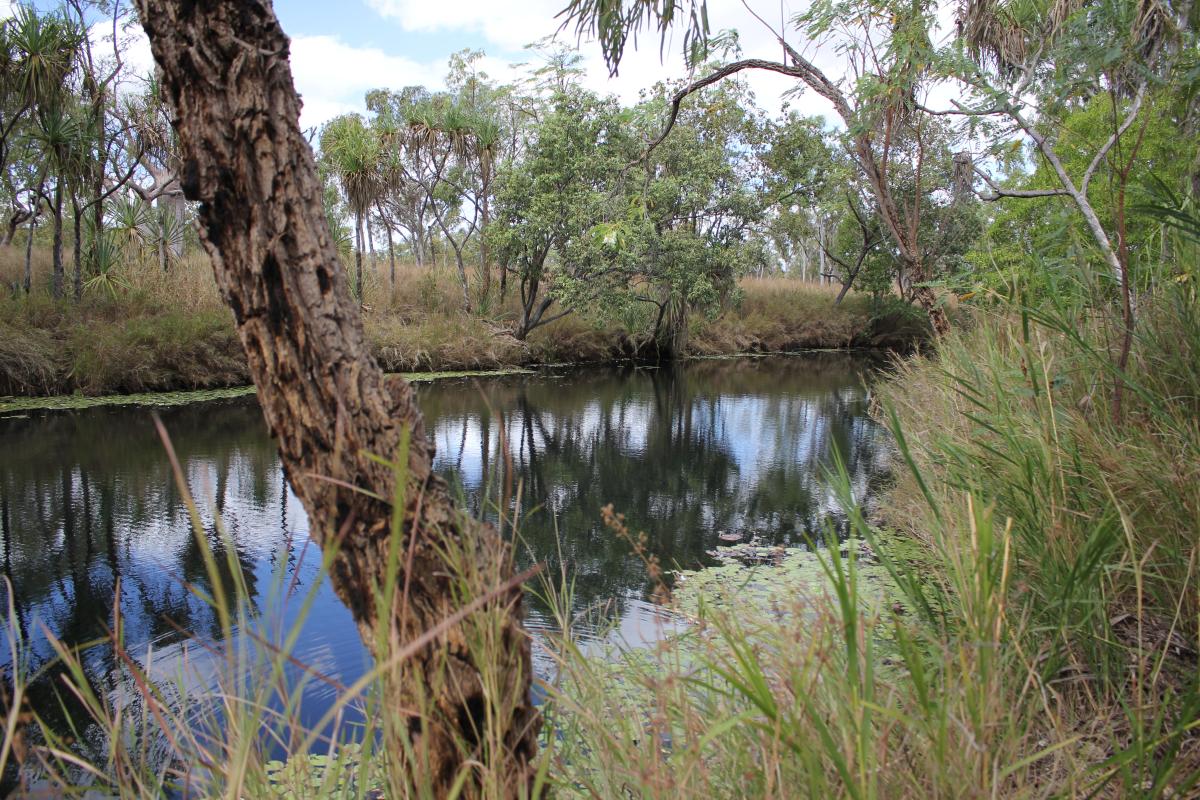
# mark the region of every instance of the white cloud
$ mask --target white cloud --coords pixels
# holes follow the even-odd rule
[[[423,64],[406,58],[390,55],[376,48],[355,48],[331,35],[314,36],[297,36],[291,40],[291,65],[295,87],[303,102],[300,124],[302,128],[315,127],[340,114],[365,110],[365,92],[383,87],[396,88],[410,85],[441,86],[445,63]],[[132,26],[122,38],[122,55],[125,77],[122,85],[131,92],[144,89],[143,78],[153,72],[154,64],[147,37],[139,26]],[[90,32],[97,54],[112,58],[111,24],[95,25]]]
[[[390,55],[377,48],[360,48],[351,46],[334,36],[320,35],[316,36],[296,36],[291,43],[291,64],[295,86],[303,101],[301,124],[305,128],[318,125],[339,114],[363,110],[365,92],[378,88],[400,88],[410,85],[422,85],[432,88],[440,87],[445,69],[444,62],[425,64],[403,57]]]

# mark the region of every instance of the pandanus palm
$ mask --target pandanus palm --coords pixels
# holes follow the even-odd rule
[[[381,168],[381,148],[377,134],[366,126],[358,115],[347,115],[333,120],[324,129],[321,139],[322,154],[329,168],[336,177],[355,219],[356,259],[356,287],[360,302],[363,296],[362,254],[364,245],[364,219],[385,188],[385,177]]]
[[[487,235],[490,222],[490,199],[495,160],[500,146],[502,135],[501,127],[493,119],[481,118],[476,120],[472,127],[472,154],[478,170],[481,236],[480,241],[480,268],[483,281],[481,292],[482,298],[485,302],[490,292],[491,276]]]
[[[33,135],[44,154],[44,169],[55,176],[55,186],[52,202],[54,221],[53,256],[53,293],[56,298],[63,297],[65,272],[62,258],[63,208],[64,200],[88,169],[88,135],[86,126],[81,123],[76,109],[69,108],[64,104],[48,105],[39,109],[36,128]],[[81,286],[81,279],[76,282]]]
[[[64,109],[70,98],[65,85],[76,61],[85,34],[61,14],[40,14],[30,7],[18,7],[16,14],[5,23],[6,64],[2,81],[11,114],[5,118],[0,145],[0,156],[6,156],[10,135],[17,131],[17,124],[31,112],[37,112],[31,138],[46,149],[47,156],[35,188],[42,185],[50,170],[66,159],[68,154],[67,140],[75,135],[68,129],[72,121]],[[61,170],[55,210],[57,220],[55,294],[62,295],[61,236]],[[28,274],[25,288],[31,287]]]

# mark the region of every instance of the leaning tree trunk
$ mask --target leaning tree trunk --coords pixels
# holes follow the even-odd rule
[[[288,62],[289,45],[267,0],[137,0],[140,17],[148,35],[179,138],[184,194],[200,203],[199,230],[224,299],[232,309],[266,420],[277,443],[289,481],[309,514],[311,535],[319,544],[339,546],[331,577],[335,590],[353,613],[365,643],[377,650],[383,640],[401,646],[445,622],[469,601],[461,585],[477,597],[496,596],[401,665],[386,700],[395,714],[413,714],[407,725],[415,756],[405,764],[419,782],[430,782],[435,796],[444,796],[457,776],[466,771],[468,795],[481,793],[479,763],[495,765],[502,794],[516,795],[529,785],[540,719],[529,698],[531,674],[529,640],[522,626],[522,590],[511,585],[511,549],[491,526],[477,522],[453,506],[445,483],[432,472],[433,445],[426,434],[411,386],[398,377],[386,378],[369,353],[361,322],[322,209],[322,188],[311,152],[298,126],[299,106]],[[375,587],[383,586],[389,554],[391,505],[382,498],[404,497],[399,584],[392,607],[377,607]],[[411,434],[406,485],[396,492],[393,472],[370,455],[393,456],[405,430]],[[496,644],[490,663],[482,663],[466,643],[480,636],[485,619]],[[446,563],[446,553],[458,553],[459,563]],[[389,755],[405,759],[398,747]]]

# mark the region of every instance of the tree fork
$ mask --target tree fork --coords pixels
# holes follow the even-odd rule
[[[451,581],[469,581],[469,593],[479,598],[512,579],[511,550],[494,528],[471,519],[452,504],[445,485],[432,471],[433,446],[426,435],[412,388],[400,378],[385,378],[365,344],[360,314],[324,219],[321,188],[311,151],[298,128],[299,109],[288,62],[289,46],[268,0],[138,0],[138,12],[149,38],[182,152],[182,186],[187,198],[200,202],[199,231],[225,302],[231,307],[269,429],[275,438],[289,482],[309,514],[311,537],[320,545],[338,545],[331,577],[335,590],[351,610],[367,645],[395,651],[451,618],[471,601]],[[402,666],[396,680],[389,681],[388,705],[397,713],[426,709],[406,726],[414,744],[413,778],[443,796],[462,770],[470,770],[467,795],[483,793],[482,774],[470,763],[491,765],[490,794],[519,795],[529,787],[540,719],[530,700],[530,643],[522,625],[522,595],[518,585],[485,605],[498,627],[497,648],[485,665],[467,647],[473,616],[460,621]],[[409,434],[400,584],[392,608],[375,608],[375,589],[385,583],[392,506],[381,499],[395,496],[393,471],[368,456],[392,456],[405,431]],[[457,552],[466,563],[446,564],[445,553]]]

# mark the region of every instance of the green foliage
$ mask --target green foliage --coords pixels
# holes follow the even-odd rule
[[[1094,295],[1107,280],[1107,266],[1077,208],[1059,197],[1007,202],[993,213],[980,244],[969,260],[978,267],[967,277],[968,287],[975,291],[995,290],[1009,295],[1018,284],[1027,299],[1041,299],[1063,291],[1074,281],[1074,296]],[[1141,121],[1117,140],[1114,153],[1128,152],[1137,144],[1123,200],[1127,247],[1135,285],[1143,291],[1190,268],[1190,253],[1171,246],[1170,226],[1153,213],[1164,189],[1178,206],[1191,190],[1195,152],[1194,138],[1178,134],[1187,124],[1187,109],[1172,96],[1163,93],[1153,98]],[[1083,173],[1093,156],[1096,142],[1110,134],[1113,126],[1113,98],[1105,93],[1066,111],[1057,149],[1065,168],[1074,176]],[[1115,231],[1117,200],[1115,170],[1123,167],[1115,156],[1100,163],[1087,195],[1105,229]],[[1056,187],[1058,178],[1043,160],[1029,175],[1018,173],[1010,180],[1013,189],[1044,189]]]
[[[87,290],[106,295],[115,300],[119,291],[127,290],[131,287],[128,280],[121,272],[123,254],[116,237],[111,232],[92,239],[90,258],[92,272],[83,285]]]

